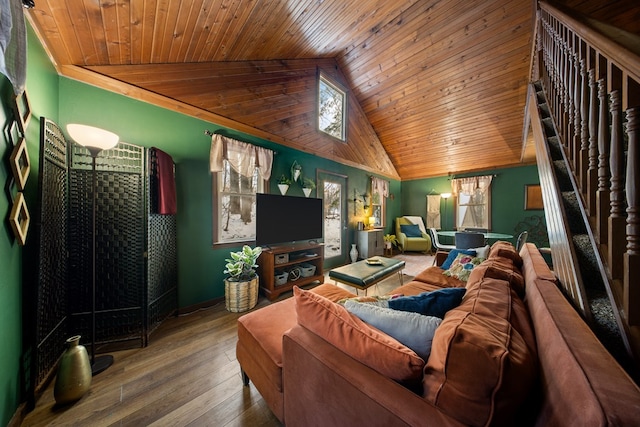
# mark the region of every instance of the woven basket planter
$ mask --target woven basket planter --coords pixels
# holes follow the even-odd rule
[[[230,281],[227,279],[224,280],[225,284],[225,299],[226,309],[231,312],[243,312],[251,309],[256,306],[258,298],[259,284],[259,277],[257,276],[250,281]]]

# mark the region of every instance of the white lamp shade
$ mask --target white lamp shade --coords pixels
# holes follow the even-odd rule
[[[116,146],[119,141],[119,136],[109,131],[94,127],[80,124],[68,124],[66,128],[69,135],[76,143],[85,147],[102,150],[110,149]]]
[[[447,199],[451,197],[451,193],[441,193],[441,197],[445,199]]]

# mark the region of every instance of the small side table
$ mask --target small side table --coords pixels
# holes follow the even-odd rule
[[[393,246],[386,247],[385,245],[384,250],[384,255],[387,256],[392,257],[393,255]]]

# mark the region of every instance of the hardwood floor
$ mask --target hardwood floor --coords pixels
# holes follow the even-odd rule
[[[75,404],[61,407],[55,404],[52,382],[39,399],[34,410],[27,414],[22,426],[243,426],[282,426],[253,385],[243,387],[239,366],[235,357],[235,347],[237,339],[237,319],[244,313],[229,313],[222,302],[214,306],[165,321],[154,334],[146,348],[112,352],[115,364],[93,378],[90,391]],[[383,294],[399,286],[398,278],[394,275],[374,287],[374,294]],[[425,267],[432,264],[432,258],[416,256],[416,261]],[[268,300],[261,295],[257,308],[270,304]],[[292,291],[281,295],[278,300],[291,297]],[[404,284],[412,278],[404,275]],[[340,285],[354,293],[356,289]],[[334,282],[327,277],[325,282]]]
[[[244,388],[235,356],[237,333],[236,321],[240,314],[226,312],[223,302],[215,306],[186,315],[169,319],[157,331],[146,348],[113,352],[114,364],[105,371],[93,378],[90,391],[75,404],[63,407],[55,406],[52,383],[39,399],[35,409],[24,419],[23,426],[47,426],[51,425],[80,426],[243,426],[281,426],[253,385]],[[258,306],[269,304],[267,300],[261,297]]]

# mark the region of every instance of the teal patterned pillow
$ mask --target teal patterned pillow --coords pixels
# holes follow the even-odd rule
[[[443,274],[448,276],[453,277],[465,282],[468,280],[470,274],[474,267],[480,264],[485,259],[461,253],[455,259],[452,263],[449,269],[443,272]]]

